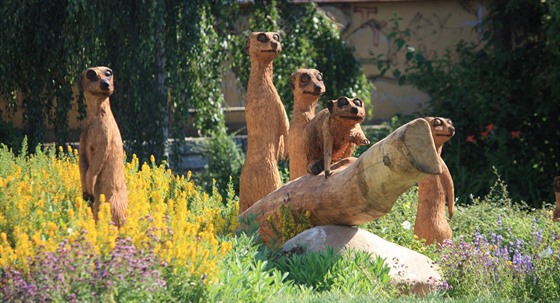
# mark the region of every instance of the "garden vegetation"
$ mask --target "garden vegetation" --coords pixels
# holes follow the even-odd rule
[[[260,243],[255,225],[240,231],[238,217],[238,202],[230,184],[224,198],[216,187],[207,193],[193,181],[193,175],[174,176],[164,162],[158,165],[155,159],[141,164],[134,154],[127,159],[125,172],[129,191],[128,220],[121,230],[111,224],[109,204],[102,205],[98,224],[94,222],[90,207],[82,200],[76,151],[70,147],[55,149],[36,149],[34,154],[28,154],[25,145],[17,157],[4,145],[0,150],[0,302],[59,301],[64,302],[128,302],[132,301],[153,302],[375,302],[413,299],[402,295],[390,284],[389,269],[382,259],[360,252],[339,255],[331,251],[303,255],[299,253],[283,254]],[[556,270],[560,264],[560,226],[551,220],[551,210],[523,208],[510,199],[505,182],[495,175],[495,183],[488,196],[472,199],[470,206],[459,206],[451,222],[455,238],[440,247],[426,245],[414,237],[412,228],[417,206],[417,191],[414,187],[399,199],[390,213],[361,227],[395,243],[408,247],[431,257],[442,270],[445,280],[439,282],[434,292],[422,300],[473,300],[560,301],[560,273]],[[288,224],[278,227],[278,238],[289,239],[302,229],[286,217]]]

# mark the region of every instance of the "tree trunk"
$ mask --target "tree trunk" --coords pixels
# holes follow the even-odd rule
[[[310,222],[313,226],[326,225],[357,225],[374,220],[389,212],[400,195],[428,174],[440,174],[442,170],[428,123],[423,119],[416,119],[400,127],[391,134],[371,147],[358,158],[345,159],[332,166],[332,176],[325,180],[324,172],[316,176],[307,174],[287,184],[258,201],[241,214],[241,218],[253,217],[260,226],[260,232],[265,243],[276,237],[271,225],[279,226],[279,208],[288,203],[293,216],[297,218],[306,212],[310,212]]]

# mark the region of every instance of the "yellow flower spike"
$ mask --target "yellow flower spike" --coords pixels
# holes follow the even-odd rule
[[[155,165],[155,156],[154,155],[150,155],[150,162]]]

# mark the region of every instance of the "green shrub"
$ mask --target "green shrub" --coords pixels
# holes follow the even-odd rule
[[[284,293],[289,292],[292,286],[290,282],[285,281],[287,274],[274,269],[267,268],[268,261],[265,259],[263,254],[255,243],[253,238],[245,234],[241,235],[233,239],[233,247],[226,259],[221,270],[218,284],[208,286],[208,298],[209,302],[268,302],[275,297],[280,296]]]
[[[511,196],[517,201],[524,200],[537,207],[544,201],[552,201],[551,180],[560,170],[560,141],[555,139],[560,137],[560,71],[560,53],[557,47],[560,43],[560,35],[557,30],[560,7],[555,1],[532,1],[509,0],[488,3],[488,14],[481,28],[483,33],[481,42],[477,44],[460,42],[441,57],[429,61],[409,40],[410,34],[408,29],[399,29],[399,19],[395,18],[390,38],[398,50],[406,59],[405,70],[399,69],[379,55],[376,60],[382,74],[389,72],[403,84],[408,82],[430,95],[427,110],[419,114],[441,116],[453,119],[457,132],[455,136],[444,148],[443,156],[454,178],[457,196],[463,201],[467,201],[469,195],[484,196],[492,185],[493,165],[512,189]]]
[[[239,178],[243,164],[244,156],[240,147],[235,141],[233,135],[227,134],[225,128],[217,128],[219,129],[209,131],[209,135],[206,141],[198,150],[205,156],[208,161],[207,167],[197,178],[207,191],[211,191],[213,187],[218,188],[221,195],[226,196],[227,189],[230,182],[235,192],[239,192]],[[215,180],[214,185],[212,180]]]
[[[303,285],[320,292],[328,291],[337,292],[349,295],[368,294],[373,294],[383,297],[387,297],[390,292],[389,287],[390,278],[389,273],[389,267],[385,264],[384,260],[378,257],[373,261],[370,254],[366,252],[348,252],[342,255],[331,249],[324,252],[313,252],[302,254],[294,253],[282,256],[274,263],[274,266],[284,272],[288,273],[287,279],[291,280],[297,285]]]

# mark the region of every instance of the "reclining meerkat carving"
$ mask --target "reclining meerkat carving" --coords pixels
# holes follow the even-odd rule
[[[331,173],[330,168],[331,164],[351,156],[357,144],[361,146],[370,144],[359,124],[365,120],[365,111],[363,101],[357,98],[351,99],[347,97],[341,97],[337,100],[330,100],[327,104],[327,109],[322,110],[312,119],[304,130],[305,152],[307,159],[307,169],[310,174],[318,175],[321,171],[325,170],[325,178],[329,177]]]
[[[418,238],[426,240],[426,244],[431,244],[435,242],[440,244],[447,239],[451,239],[452,235],[452,230],[445,216],[445,204],[448,208],[449,218],[452,218],[454,213],[454,188],[453,181],[448,168],[441,157],[442,148],[444,143],[450,140],[455,135],[455,129],[451,120],[439,117],[426,117],[425,119],[430,125],[432,136],[437,152],[440,156],[439,160],[442,168],[442,173],[439,175],[428,175],[418,182],[418,205],[416,219],[414,229],[414,233]]]
[[[293,180],[303,175],[307,174],[307,158],[304,152],[305,146],[303,133],[305,128],[308,124],[315,116],[315,108],[320,98],[326,91],[323,81],[322,74],[317,69],[308,69],[300,68],[290,76],[290,83],[294,96],[294,101],[292,119],[290,122],[288,149],[289,160],[290,180]]]
[[[123,144],[120,132],[111,110],[109,97],[114,93],[113,71],[107,67],[98,66],[90,68],[83,72],[80,82],[87,106],[87,117],[80,136],[79,153],[79,165],[81,182],[84,199],[92,201],[92,213],[97,222],[100,200],[100,195],[103,194],[110,205],[113,222],[118,226],[124,224],[126,211],[128,203],[128,195],[124,171],[124,163]]]
[[[286,112],[272,80],[273,72],[273,61],[278,55],[282,49],[278,33],[272,32],[254,32],[250,36],[246,46],[251,60],[251,69],[246,96],[245,113],[248,137],[248,146],[245,160],[240,177],[240,183],[239,200],[240,212],[244,211],[267,194],[279,188],[282,184],[278,170],[278,159],[284,156],[285,139],[287,140],[289,124]]]

